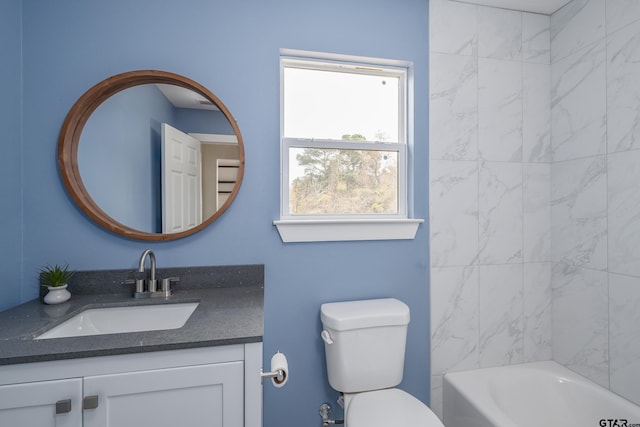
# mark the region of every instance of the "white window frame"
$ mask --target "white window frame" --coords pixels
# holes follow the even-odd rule
[[[411,143],[412,110],[411,91],[412,66],[409,62],[286,50],[281,50],[280,63],[280,98],[281,206],[281,219],[274,222],[284,242],[413,239],[422,220],[409,218],[411,199],[409,192],[409,165],[408,150]],[[316,140],[284,137],[284,68],[293,66],[312,69],[333,71],[341,69],[356,73],[396,77],[400,79],[399,114],[399,142],[364,142]],[[297,147],[389,151],[398,152],[398,210],[397,214],[301,215],[294,215],[289,212],[289,150]]]

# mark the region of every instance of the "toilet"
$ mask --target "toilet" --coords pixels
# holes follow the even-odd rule
[[[403,375],[407,328],[410,318],[409,306],[396,299],[395,298],[326,303],[321,306],[321,318],[323,329],[321,336],[324,342],[328,377],[331,387],[343,394],[344,400],[345,427],[444,427],[437,416],[423,403],[411,395],[395,387],[402,381]]]

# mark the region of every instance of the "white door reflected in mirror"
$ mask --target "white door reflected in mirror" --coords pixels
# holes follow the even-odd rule
[[[184,231],[194,227],[202,222],[202,170],[200,141],[189,135],[163,122],[162,127],[162,233],[174,233]]]

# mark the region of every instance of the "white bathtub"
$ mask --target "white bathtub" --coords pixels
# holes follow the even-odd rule
[[[453,373],[444,375],[444,426],[449,427],[616,427],[640,425],[640,407],[597,385],[554,362],[539,362],[526,364]]]

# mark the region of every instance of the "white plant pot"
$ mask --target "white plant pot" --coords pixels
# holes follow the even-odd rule
[[[69,300],[71,296],[70,292],[67,289],[67,283],[61,286],[55,287],[47,286],[49,292],[44,296],[44,302],[51,305],[65,302]]]

